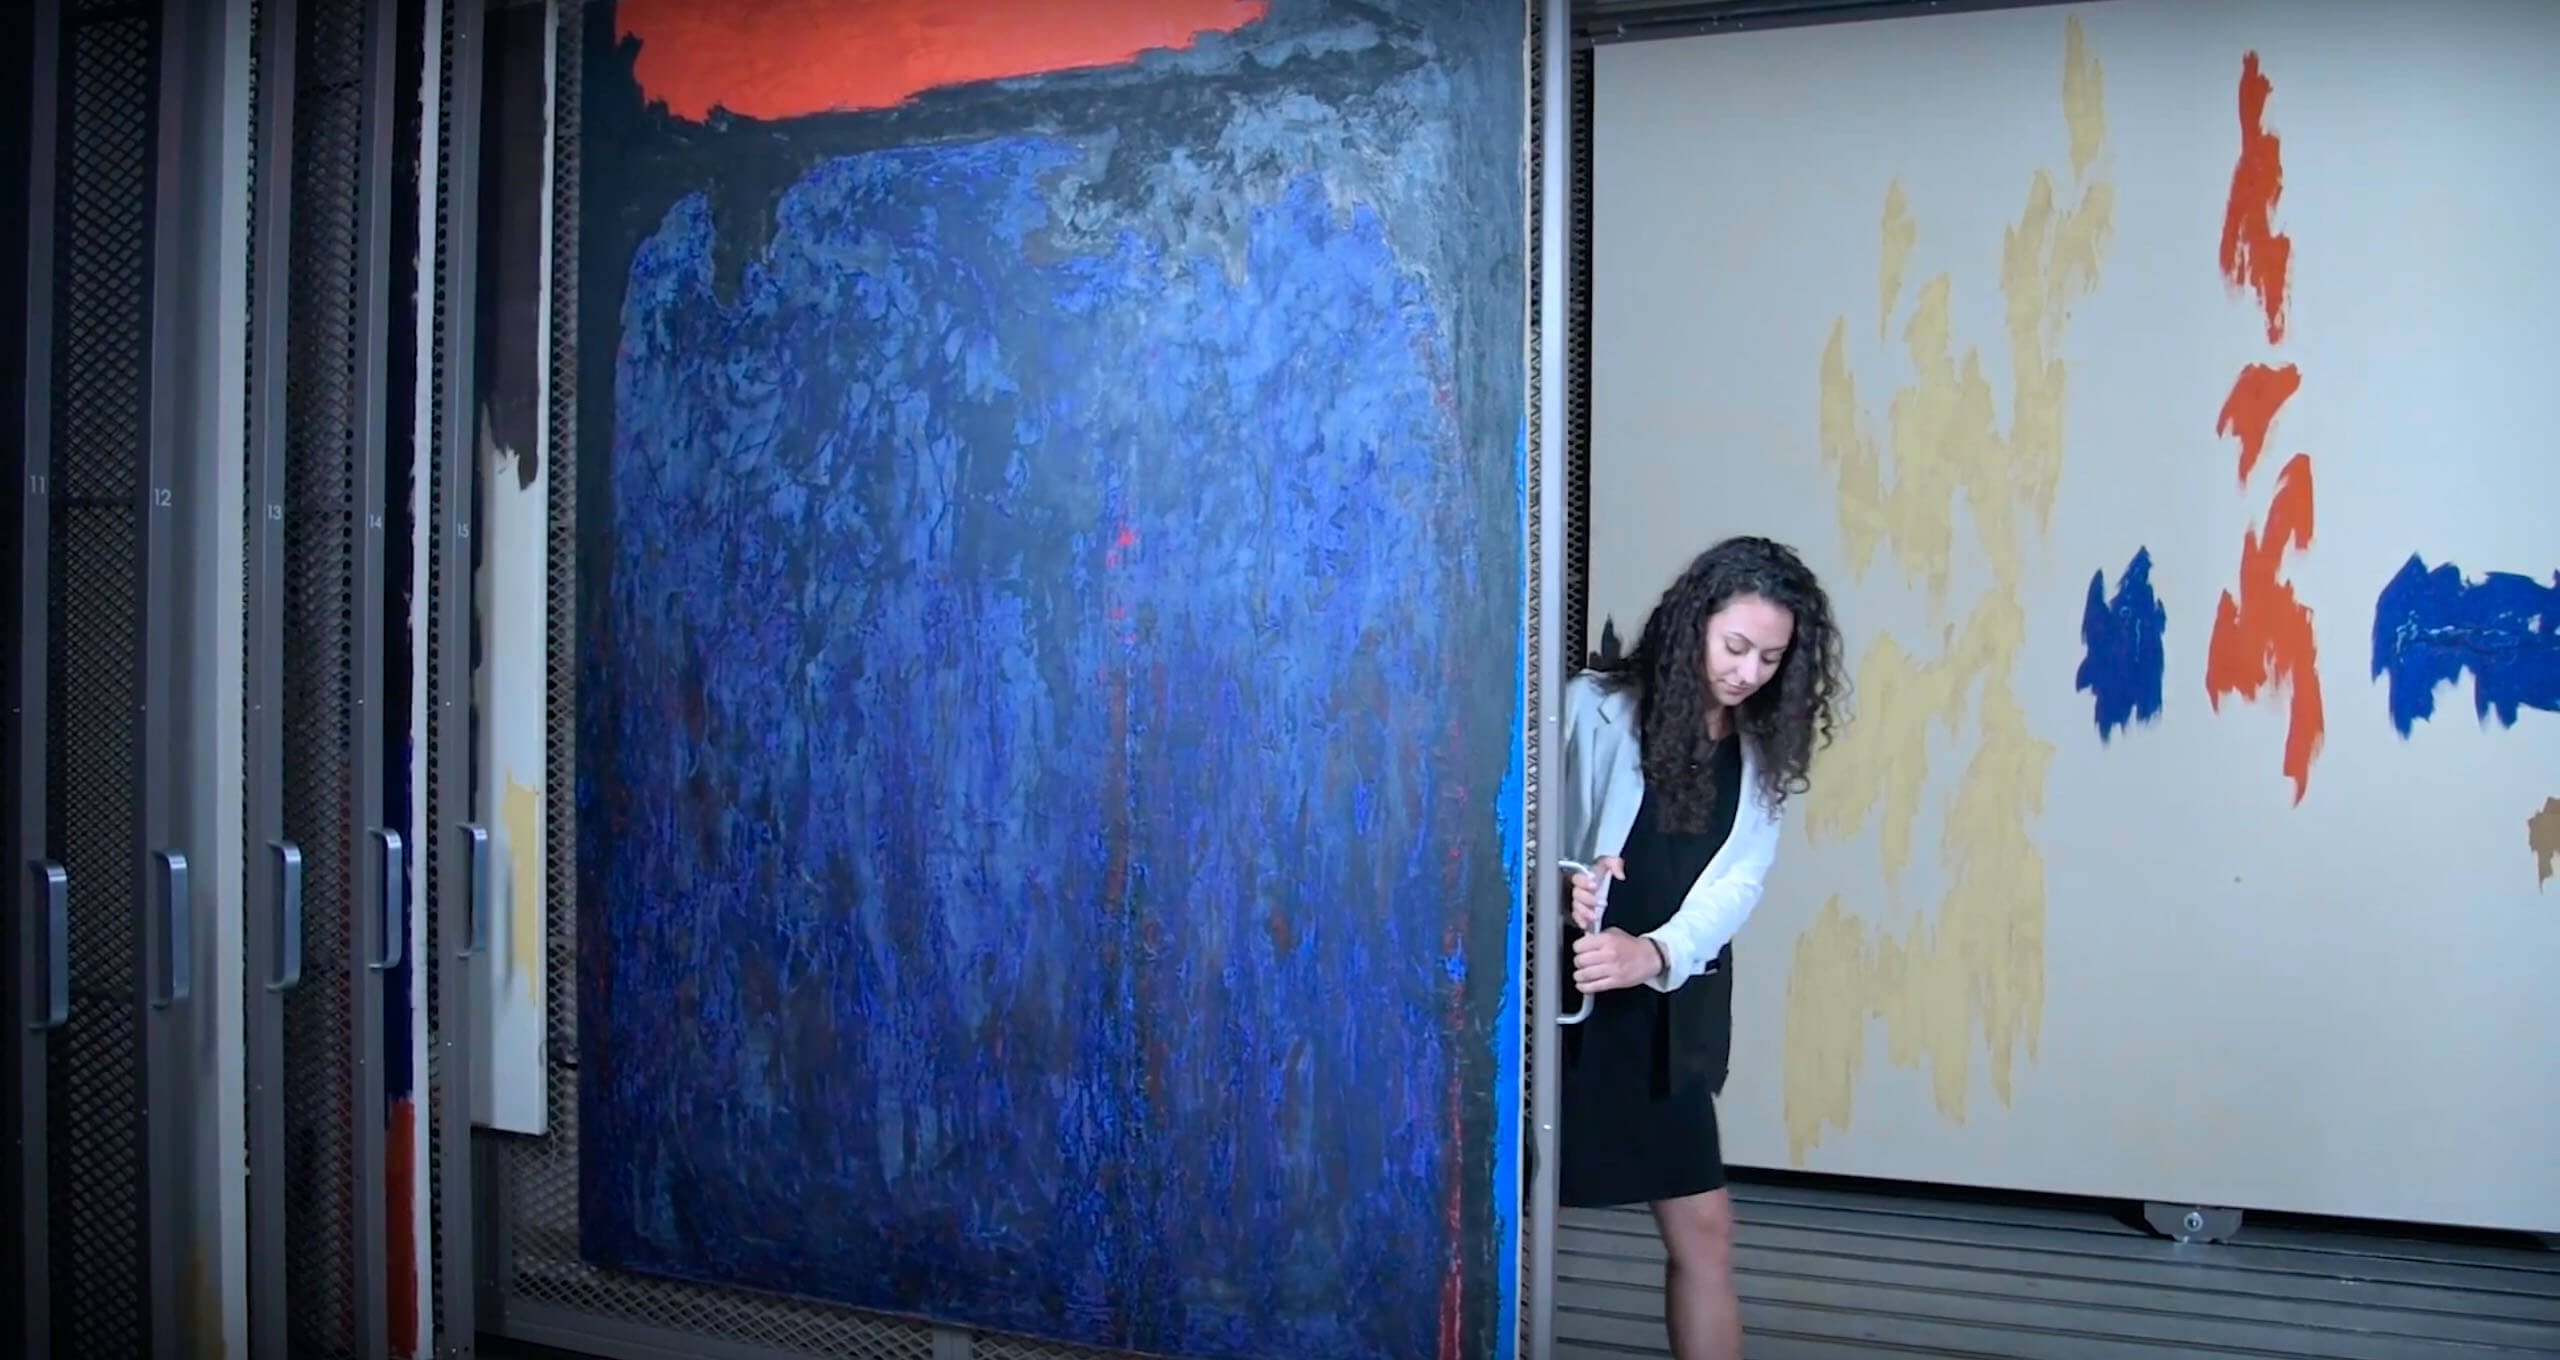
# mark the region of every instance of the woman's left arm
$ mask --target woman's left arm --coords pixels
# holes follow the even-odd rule
[[[1726,863],[1712,866],[1693,886],[1672,918],[1645,936],[1659,946],[1667,966],[1646,983],[1657,991],[1670,992],[1701,973],[1735,936],[1757,904],[1779,840],[1780,819],[1773,815],[1758,815],[1735,828]]]

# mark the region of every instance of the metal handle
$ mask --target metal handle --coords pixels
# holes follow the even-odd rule
[[[277,944],[278,974],[265,985],[269,992],[282,993],[298,986],[303,976],[303,858],[298,846],[289,840],[270,841],[270,848],[275,858],[279,893],[278,933]]]
[[[1592,874],[1598,882],[1599,911],[1605,914],[1609,878],[1591,867],[1575,861],[1559,861],[1559,867],[1570,874]],[[1557,1021],[1561,1025],[1574,1025],[1586,1021],[1592,1012],[1595,998],[1593,993],[1581,993],[1581,1003],[1577,1010],[1569,1014],[1560,1014]],[[1591,934],[1598,932],[1602,923],[1596,918]]]
[[[380,863],[378,918],[382,937],[381,952],[370,966],[374,971],[386,971],[400,967],[404,959],[405,931],[401,929],[401,904],[404,881],[404,843],[399,833],[388,828],[375,831]]]
[[[464,956],[486,953],[489,936],[488,908],[490,889],[490,839],[486,827],[467,823],[462,829],[467,839],[468,863],[468,926]]]
[[[184,853],[163,850],[155,855],[161,904],[163,939],[161,984],[153,1001],[154,1008],[165,1008],[191,998],[191,911],[189,899],[189,865]]]
[[[58,1028],[68,1021],[70,990],[67,872],[60,864],[48,861],[34,865],[32,871],[38,893],[43,899],[42,917],[47,931],[43,953],[45,961],[44,1010],[30,1028],[40,1031]]]

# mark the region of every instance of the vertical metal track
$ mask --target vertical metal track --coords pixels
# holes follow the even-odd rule
[[[6,682],[9,727],[0,746],[8,754],[7,787],[5,897],[15,973],[9,993],[24,1004],[6,1019],[16,1055],[12,1070],[17,1142],[8,1197],[11,1277],[0,1298],[11,1302],[20,1354],[38,1358],[52,1354],[49,1180],[49,1034],[61,1019],[56,1002],[67,1003],[68,976],[56,978],[51,959],[67,946],[67,929],[46,841],[49,619],[52,494],[53,273],[59,120],[60,0],[36,0],[22,15],[27,54],[25,199],[21,207],[24,255],[6,266],[22,271],[17,290],[23,309],[13,385],[20,403],[20,441],[10,492],[17,504],[14,659]]]
[[[1568,671],[1583,667],[1591,653],[1589,628],[1590,384],[1592,122],[1594,55],[1587,46],[1573,52],[1571,72],[1573,123],[1571,139],[1568,310],[1559,341],[1565,347],[1568,363],[1565,394],[1568,447],[1562,451],[1565,509],[1563,558],[1558,567],[1563,584],[1562,653]]]
[[[257,86],[248,421],[244,814],[246,849],[245,945],[247,958],[249,1343],[251,1360],[285,1360],[290,1351],[284,996],[300,985],[303,947],[301,853],[284,820],[284,642],[287,512],[287,412],[298,0],[260,0],[257,27]]]
[[[362,81],[363,129],[356,169],[355,388],[352,404],[357,522],[351,590],[354,618],[353,786],[351,796],[360,833],[351,848],[357,869],[348,893],[351,991],[354,1086],[351,1141],[356,1193],[351,1219],[356,1267],[354,1315],[360,1360],[382,1360],[388,1354],[387,1055],[386,977],[406,956],[402,916],[407,846],[386,820],[386,720],[388,526],[391,490],[387,412],[394,148],[400,21],[396,0],[374,0],[366,6]]]
[[[194,215],[191,121],[202,116],[192,89],[204,75],[195,31],[207,8],[190,0],[164,0],[160,7],[157,118],[148,219],[152,236],[149,359],[145,375],[149,428],[141,450],[139,536],[142,575],[140,649],[142,709],[134,767],[139,788],[137,908],[143,945],[147,1280],[152,1356],[177,1357],[187,1351],[181,1264],[189,1250],[192,1022],[195,1016],[192,867],[186,845],[183,737],[185,724],[177,678],[188,621],[181,616],[195,487],[186,473],[188,450],[202,435],[190,397],[197,366],[212,360],[194,342],[195,245],[203,225]]]
[[[1537,767],[1542,785],[1550,794],[1561,755],[1562,617],[1561,563],[1567,418],[1566,288],[1568,275],[1567,192],[1572,167],[1571,30],[1570,0],[1542,0],[1538,63],[1541,122],[1536,316],[1541,329],[1534,380],[1538,394],[1538,533],[1536,547],[1539,629],[1537,639]],[[1528,1273],[1531,1360],[1549,1360],[1554,1348],[1556,1175],[1559,1037],[1556,1023],[1559,977],[1555,941],[1561,932],[1554,798],[1547,796],[1534,822],[1532,968],[1533,1121],[1531,1205],[1535,1226]]]
[[[437,1173],[431,1186],[437,1223],[433,1328],[438,1356],[466,1358],[476,1353],[472,1156],[475,1032],[471,961],[487,924],[489,873],[487,838],[474,809],[471,637],[479,423],[477,299],[481,123],[486,6],[483,0],[447,0],[451,22],[449,128],[439,180],[445,185],[445,229],[438,288],[447,299],[439,341],[443,379],[436,460],[430,692],[433,781],[427,807],[440,866],[434,880],[436,1081],[430,1094]]]

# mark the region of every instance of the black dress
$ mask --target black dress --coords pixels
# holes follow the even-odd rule
[[[1650,1202],[1704,1193],[1724,1186],[1724,1173],[1714,1103],[1730,1063],[1731,950],[1728,944],[1712,969],[1667,994],[1643,985],[1598,994],[1588,1019],[1563,1031],[1559,1144],[1559,1194],[1566,1206],[1593,1207]],[[1683,834],[1663,830],[1650,795],[1641,806],[1621,854],[1627,877],[1611,885],[1602,925],[1640,936],[1667,922],[1731,832],[1742,788],[1739,743],[1729,738],[1718,745],[1712,763],[1715,804],[1704,831]],[[1570,962],[1563,1004],[1568,1013],[1580,1006],[1580,994],[1570,989]],[[1581,933],[1568,928],[1565,948]]]

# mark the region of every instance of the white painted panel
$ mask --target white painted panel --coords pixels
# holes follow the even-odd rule
[[[2527,824],[2560,790],[2560,714],[2477,719],[2467,673],[2404,738],[2372,667],[2377,597],[2412,555],[2559,591],[2560,282],[2549,230],[2560,206],[2560,6],[2516,0],[2380,7],[2299,0],[2153,0],[1834,25],[1611,47],[1597,57],[1591,624],[1631,633],[1683,560],[1725,533],[1765,533],[1799,545],[1830,584],[1860,678],[1856,720],[1799,800],[1765,901],[1738,941],[1735,1070],[1721,1110],[1733,1162],[1919,1180],[2548,1230],[2560,1227],[2560,890],[2541,883]],[[2312,615],[2325,731],[2299,802],[2283,767],[2294,686],[2208,702],[2206,671],[2217,608],[2293,454],[2310,456],[2316,533],[2277,570]],[[2264,124],[2279,137],[2283,192],[2271,224],[2291,240],[2289,322],[2280,342],[2219,266],[2248,52],[2273,84]],[[2142,549],[2166,618],[2161,712],[2101,739],[2092,696],[2075,688],[2092,574],[2108,589]],[[2296,364],[2302,379],[2250,478],[2216,420],[2248,364]],[[2071,277],[2048,243],[2008,262],[2043,177],[2057,231],[2081,211],[2095,276]],[[1917,420],[1978,361],[1986,439],[1921,433]],[[1824,448],[1824,352],[1836,329],[1854,396],[1834,377],[1835,434],[1865,437],[1887,497],[1858,495],[1854,441]],[[1944,284],[1948,383],[1913,358],[1913,318]],[[2554,618],[2515,617],[2547,678]],[[1912,659],[1898,676],[1873,658],[1886,639]],[[1940,663],[1972,647],[1960,684]],[[2075,25],[2085,62],[2065,75]]]

